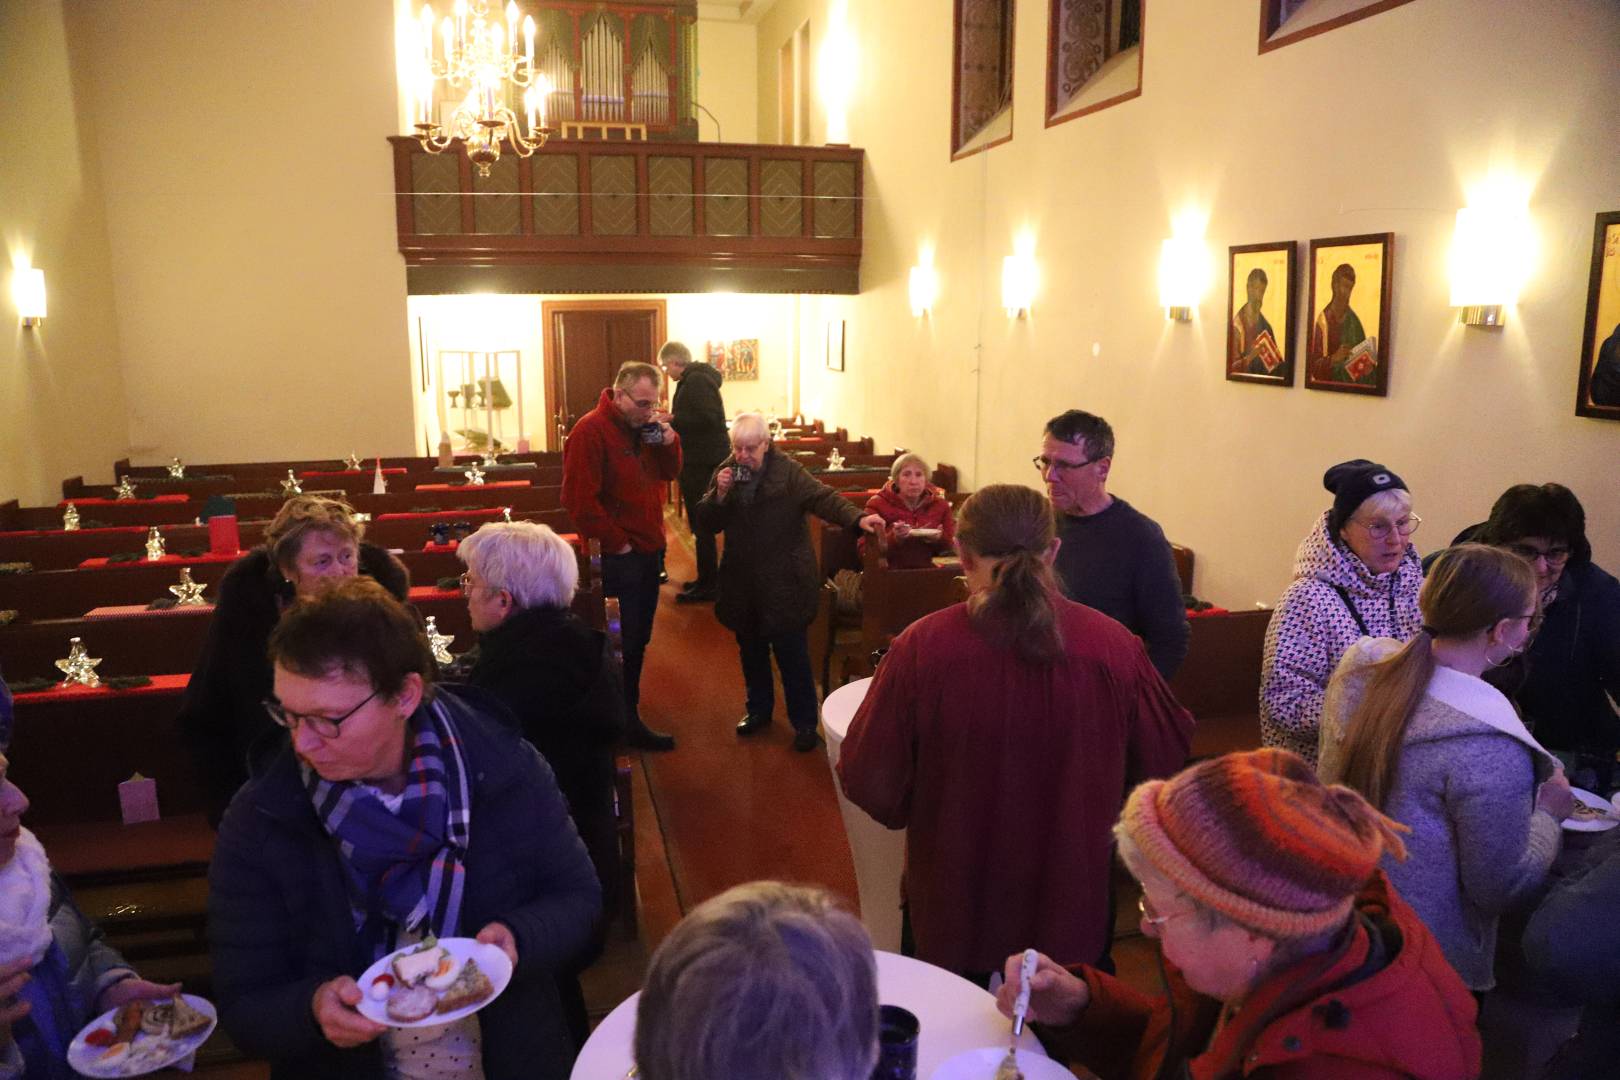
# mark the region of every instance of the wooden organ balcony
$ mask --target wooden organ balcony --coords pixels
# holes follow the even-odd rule
[[[862,149],[689,142],[551,141],[526,160],[506,149],[487,179],[479,177],[459,144],[442,154],[429,154],[410,136],[392,136],[399,249],[406,259],[409,291],[414,294],[478,292],[565,293],[714,291],[852,294],[858,292],[862,228],[863,154]]]

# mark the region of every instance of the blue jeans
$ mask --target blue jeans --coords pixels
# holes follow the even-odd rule
[[[645,650],[650,640],[659,597],[660,554],[633,552],[622,554],[603,554],[602,559],[602,575],[604,594],[619,600],[625,697],[631,719],[639,717],[639,682]]]
[[[774,653],[784,690],[789,719],[794,729],[815,731],[818,721],[818,709],[806,629],[769,637],[736,633],[746,687],[746,707],[749,715],[769,719],[774,713],[774,689],[770,656]]]

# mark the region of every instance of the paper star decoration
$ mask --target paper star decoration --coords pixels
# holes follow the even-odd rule
[[[185,470],[185,466],[180,459],[176,456],[166,468],[170,478],[180,479],[184,478]]]
[[[149,530],[145,544],[146,560],[155,562],[163,559],[166,553],[164,540],[157,527],[153,525]]]
[[[297,494],[302,494],[303,490],[299,481],[291,468],[287,473],[287,478],[280,482],[283,496],[285,497]]]
[[[63,517],[63,527],[64,531],[78,531],[80,528],[80,516],[74,504],[69,502],[65,509]]]
[[[94,688],[100,686],[100,680],[94,669],[101,663],[101,659],[88,657],[86,649],[79,637],[71,637],[69,656],[55,661],[55,666],[66,675],[62,685],[81,685]]]
[[[194,582],[190,567],[184,567],[180,572],[180,578],[179,583],[168,587],[169,591],[176,597],[177,606],[189,606],[204,605],[208,603],[202,595],[207,586]]]
[[[121,476],[114,490],[116,500],[122,501],[136,499],[134,484],[128,476]]]
[[[344,465],[348,471],[360,471],[362,463],[358,456],[352,452],[344,460]]]
[[[427,616],[425,624],[425,633],[432,650],[433,656],[436,662],[442,664],[448,664],[453,662],[454,658],[448,650],[448,645],[455,640],[455,635],[446,635],[439,632],[436,626],[435,616]]]
[[[485,474],[479,463],[475,463],[462,474],[466,477],[468,486],[482,486],[486,483]]]

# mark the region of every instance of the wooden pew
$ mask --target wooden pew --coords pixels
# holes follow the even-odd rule
[[[1253,749],[1259,746],[1258,698],[1264,638],[1272,613],[1270,608],[1195,616],[1190,619],[1191,638],[1188,656],[1169,684],[1176,697],[1197,719],[1190,752],[1192,758],[1214,756],[1235,750]]]

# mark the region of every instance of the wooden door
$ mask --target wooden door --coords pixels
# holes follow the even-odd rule
[[[548,427],[548,450],[560,450],[567,433],[579,418],[596,407],[601,391],[610,385],[620,365],[630,361],[655,363],[658,350],[665,339],[665,302],[661,300],[633,301],[544,301],[541,314],[545,323],[545,363],[551,421]]]

